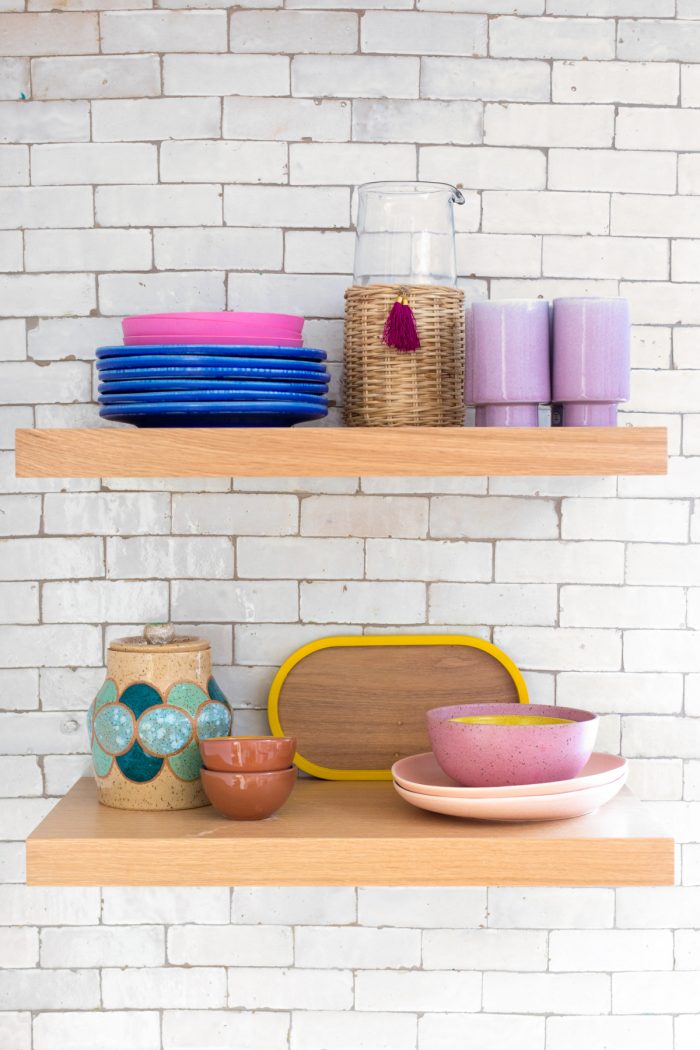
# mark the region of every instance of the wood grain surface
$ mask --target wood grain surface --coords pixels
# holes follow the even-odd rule
[[[81,779],[30,836],[27,845],[27,882],[34,885],[671,885],[674,872],[673,842],[651,824],[641,804],[625,788],[612,802],[586,817],[546,823],[504,824],[468,821],[419,811],[401,801],[391,784],[299,781],[288,803],[273,818],[258,822],[236,822],[225,819],[210,807],[178,812],[153,813],[110,809],[98,804],[93,780]]]
[[[509,671],[488,652],[462,644],[387,644],[376,645],[377,639],[352,639],[353,645],[318,649],[307,655],[286,674],[278,696],[278,717],[284,734],[296,737],[298,755],[312,764],[336,771],[383,770],[388,778],[391,765],[399,758],[430,749],[424,713],[431,708],[454,704],[488,702],[518,703],[518,688]]]
[[[445,427],[375,428],[300,427],[276,429],[111,429],[110,428],[17,430],[16,471],[18,477],[53,477],[314,476],[559,475],[660,474],[667,473],[667,437],[665,428],[537,428],[529,429]]]

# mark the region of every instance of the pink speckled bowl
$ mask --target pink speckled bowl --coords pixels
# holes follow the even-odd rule
[[[428,731],[434,754],[443,771],[463,786],[492,786],[519,785],[574,778],[587,762],[594,747],[599,721],[598,716],[584,710],[546,705],[521,705],[488,703],[446,706],[429,710],[426,715]],[[565,724],[509,725],[463,723],[451,720],[460,717],[477,715],[498,716],[528,715],[570,719]]]

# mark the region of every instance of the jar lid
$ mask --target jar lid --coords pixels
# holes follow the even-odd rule
[[[208,650],[211,644],[206,640],[195,636],[181,635],[176,634],[174,625],[169,623],[147,624],[142,635],[117,639],[110,643],[108,650],[122,652],[137,652],[142,653],[146,651],[150,654],[192,652]]]

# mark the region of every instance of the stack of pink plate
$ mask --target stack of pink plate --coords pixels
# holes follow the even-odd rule
[[[589,813],[612,799],[623,788],[627,775],[627,762],[623,757],[594,752],[580,773],[571,779],[532,784],[485,787],[464,787],[444,773],[432,751],[400,759],[392,766],[392,775],[395,789],[404,800],[417,808],[451,816],[490,821],[532,821],[564,819]]]
[[[207,344],[243,345],[248,346],[301,347],[304,318],[300,316],[274,313],[220,312],[150,314],[126,317],[122,322],[124,344],[128,346]]]

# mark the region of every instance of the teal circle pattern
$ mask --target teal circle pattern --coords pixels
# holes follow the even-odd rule
[[[91,747],[93,761],[95,770],[98,776],[105,778],[112,768],[113,761],[113,757],[105,753],[99,744],[97,740],[94,740]]]
[[[162,704],[145,712],[138,721],[138,737],[141,744],[151,753],[164,757],[174,755],[183,749],[191,740],[193,733],[193,725],[191,720],[182,710]]]
[[[122,753],[127,750],[134,740],[134,721],[128,709],[119,704],[108,704],[98,710],[94,721],[95,735],[102,748],[107,754],[114,755]]]
[[[133,713],[136,720],[147,710],[155,706],[162,705],[163,701],[158,691],[154,688],[146,683],[136,683],[127,687],[119,698],[119,703],[128,707]]]
[[[224,704],[217,701],[213,701],[206,704],[201,708],[197,717],[197,734],[200,739],[208,739],[214,737],[225,736],[230,733],[231,723],[231,713],[229,708]]]
[[[170,690],[167,697],[167,703],[188,712],[191,716],[195,716],[198,710],[203,703],[207,702],[208,696],[200,687],[193,683],[189,682],[177,683]]]
[[[172,772],[181,779],[185,781],[190,781],[194,780],[199,776],[201,767],[202,766],[198,743],[193,740],[184,750],[175,755],[170,757],[168,761]]]
[[[108,704],[114,704],[117,700],[117,694],[116,685],[114,680],[107,678],[97,693],[95,698],[88,708],[86,722],[89,744],[92,748],[94,732],[94,723],[96,714],[99,709]]]
[[[117,691],[115,682],[108,678],[103,684],[97,694],[94,703],[96,710],[107,704],[116,702],[117,698]]]
[[[95,771],[98,777],[106,777],[116,764],[127,779],[137,783],[153,779],[166,761],[175,775],[188,782],[197,778],[201,764],[197,740],[227,735],[231,732],[232,716],[227,699],[212,676],[207,683],[207,692],[192,682],[178,683],[170,689],[165,703],[157,690],[146,683],[133,683],[118,696],[115,682],[107,678],[90,707],[87,719],[90,744]]]
[[[207,687],[210,698],[228,705],[228,700],[213,676],[210,676]]]
[[[162,769],[164,760],[162,758],[153,756],[144,751],[137,739],[124,754],[116,757],[116,761],[120,770],[126,778],[134,782],[143,783],[155,778]]]

